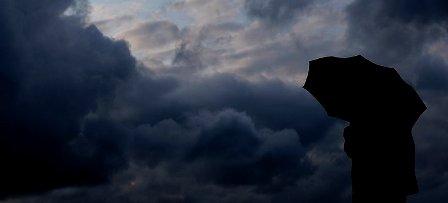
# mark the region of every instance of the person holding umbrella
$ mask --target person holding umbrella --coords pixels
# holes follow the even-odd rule
[[[414,89],[403,80],[395,69],[381,66],[371,62],[359,55],[347,58],[326,57],[310,61],[308,76],[304,85],[305,89],[311,93],[324,108],[329,116],[335,117],[351,123],[344,130],[344,150],[352,162],[351,176],[352,180],[352,198],[354,203],[387,202],[396,203],[406,202],[406,196],[417,193],[418,189],[415,173],[415,147],[411,132],[414,125],[418,118],[427,108]]]

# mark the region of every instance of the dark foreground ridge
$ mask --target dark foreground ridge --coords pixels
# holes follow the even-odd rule
[[[415,173],[415,147],[411,132],[414,124],[422,113],[426,110],[426,107],[414,89],[401,78],[395,69],[376,65],[360,55],[348,58],[326,57],[311,61],[309,67],[309,74],[304,86],[319,102],[325,109],[330,116],[342,119],[351,123],[344,131],[345,140],[344,149],[352,161],[352,175],[353,202],[406,202],[406,196],[417,193],[418,189]]]

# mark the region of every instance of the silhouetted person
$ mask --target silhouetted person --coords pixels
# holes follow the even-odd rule
[[[411,132],[413,126],[419,117],[427,108],[413,88],[406,83],[394,69],[377,65],[359,55],[347,58],[326,57],[310,61],[310,66],[308,76],[304,86],[320,103],[325,109],[328,115],[342,119],[351,123],[344,130],[344,150],[352,161],[352,168],[351,172],[353,196],[353,203],[399,203],[406,202],[406,196],[417,193],[418,189],[415,174],[415,147]]]
[[[358,122],[351,122],[349,126],[345,128],[344,133],[345,144],[344,149],[352,161],[352,168],[351,175],[352,179],[353,203],[382,202],[406,202],[406,196],[412,194],[417,193],[418,189],[414,169],[414,143],[411,134],[411,129],[397,125],[396,121],[382,121],[367,120]]]

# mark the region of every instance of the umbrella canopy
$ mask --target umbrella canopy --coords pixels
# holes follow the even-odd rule
[[[415,123],[418,118],[426,109],[425,105],[418,95],[415,90],[402,79],[395,69],[377,65],[359,55],[347,58],[326,57],[310,61],[308,76],[304,85],[304,88],[311,93],[324,108],[329,116],[339,118],[351,122],[355,120],[381,120],[381,122],[397,119],[411,126]]]

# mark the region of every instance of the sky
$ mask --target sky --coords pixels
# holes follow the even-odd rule
[[[351,197],[350,162],[343,150],[342,132],[346,123],[328,116],[314,98],[301,87],[307,75],[308,61],[325,56],[349,57],[360,54],[377,64],[395,68],[418,92],[428,108],[414,127],[413,134],[416,145],[416,173],[421,192],[408,198],[411,203],[443,203],[448,201],[448,47],[448,2],[443,0],[376,0],[119,0],[2,0],[0,4],[0,158],[0,203],[59,202],[301,202],[309,203],[349,202]]]

